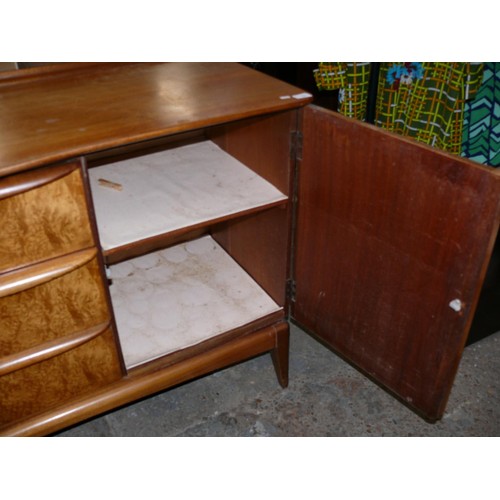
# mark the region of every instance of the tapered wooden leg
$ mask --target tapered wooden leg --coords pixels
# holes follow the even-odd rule
[[[289,359],[289,324],[284,322],[275,327],[276,329],[276,347],[271,352],[273,362],[279,383],[285,389],[288,385]]]

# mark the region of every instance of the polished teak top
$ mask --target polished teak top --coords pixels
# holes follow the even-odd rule
[[[311,101],[311,96],[297,88],[236,63],[152,63],[88,64],[83,63],[70,65],[21,71],[0,76],[0,176],[77,156],[122,145],[271,112],[293,108]]]

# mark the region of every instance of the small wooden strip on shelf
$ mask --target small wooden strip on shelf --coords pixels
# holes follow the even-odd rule
[[[97,255],[96,247],[92,247],[87,249],[72,253],[65,256],[52,259],[36,264],[0,275],[0,298],[14,294],[44,283],[70,272],[84,265]]]
[[[63,337],[49,341],[34,347],[0,359],[0,376],[19,370],[54,357],[77,347],[97,337],[105,331],[109,326],[109,322],[104,322],[94,327],[81,332],[74,333]]]
[[[98,180],[98,184],[104,187],[107,187],[114,190],[121,191],[123,190],[123,186],[120,184],[106,179],[100,178]]]
[[[69,174],[79,166],[78,162],[73,162],[55,166],[42,168],[6,177],[0,181],[0,200],[37,188],[57,180]]]

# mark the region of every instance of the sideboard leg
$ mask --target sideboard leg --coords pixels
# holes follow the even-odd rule
[[[271,352],[272,359],[278,380],[281,386],[285,389],[288,385],[289,359],[289,325],[286,323],[282,323],[276,327],[276,347]]]

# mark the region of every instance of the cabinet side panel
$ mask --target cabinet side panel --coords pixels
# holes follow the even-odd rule
[[[442,416],[462,352],[498,225],[499,180],[490,170],[319,108],[311,107],[304,111],[303,129],[304,139],[300,181],[295,270],[297,293],[293,314],[295,319],[334,349],[431,420]]]

